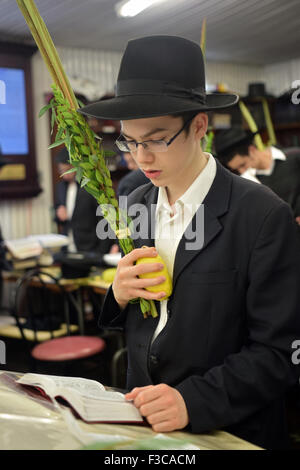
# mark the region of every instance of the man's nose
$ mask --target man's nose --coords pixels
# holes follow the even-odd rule
[[[146,146],[140,145],[138,145],[135,156],[138,163],[149,162],[153,162],[154,158],[154,154],[149,151]]]

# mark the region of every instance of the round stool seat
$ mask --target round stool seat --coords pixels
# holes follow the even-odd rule
[[[66,337],[53,339],[42,343],[34,347],[32,351],[32,355],[36,360],[53,361],[64,361],[85,358],[101,352],[106,346],[105,342],[102,338],[87,336],[68,336]]]

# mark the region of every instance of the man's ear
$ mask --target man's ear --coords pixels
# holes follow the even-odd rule
[[[248,156],[250,157],[254,157],[256,154],[257,149],[255,145],[251,144],[250,146],[249,144],[248,151]]]
[[[194,117],[192,125],[194,130],[194,134],[196,139],[199,140],[203,139],[207,131],[208,125],[208,116],[207,114],[202,112],[203,113],[199,113]]]

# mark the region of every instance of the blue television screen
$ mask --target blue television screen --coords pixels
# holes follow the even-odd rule
[[[0,68],[0,149],[3,155],[13,154],[18,155],[28,154],[28,136],[27,121],[26,104],[25,81],[25,75],[23,69],[7,68]]]

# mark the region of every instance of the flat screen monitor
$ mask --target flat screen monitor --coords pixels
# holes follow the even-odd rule
[[[0,67],[0,149],[3,155],[25,155],[29,153],[28,144],[28,129],[26,105],[25,76],[24,70],[16,68]]]

